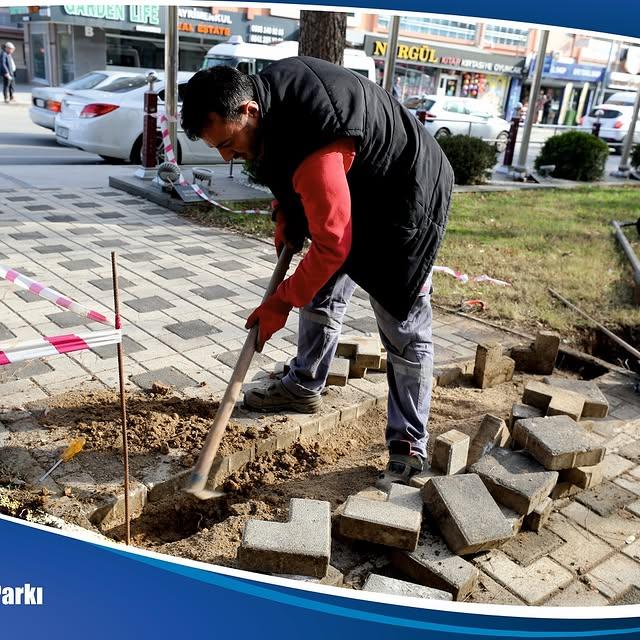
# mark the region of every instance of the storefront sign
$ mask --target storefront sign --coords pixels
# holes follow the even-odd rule
[[[487,53],[474,53],[473,57],[467,52],[462,49],[455,49],[448,47],[435,47],[425,44],[402,42],[398,44],[397,59],[404,62],[410,62],[420,65],[435,66],[441,68],[449,68],[459,70],[497,74],[521,75],[524,65],[524,58]],[[365,52],[373,57],[382,58],[386,57],[387,44],[386,40],[365,36]]]
[[[601,66],[572,63],[562,63],[553,60],[552,56],[546,56],[543,71],[543,78],[555,78],[570,81],[598,83],[601,80],[606,67]],[[529,75],[532,75],[535,68],[535,58],[530,67]]]
[[[271,44],[281,42],[284,40],[285,33],[285,29],[281,27],[264,26],[257,24],[251,24],[249,27],[248,41],[252,43],[267,44]]]
[[[224,13],[212,13],[208,10],[203,8],[186,8],[182,7],[178,9],[178,30],[183,33],[221,38],[228,38],[233,35],[237,34],[240,23],[240,14]]]
[[[135,24],[139,24],[156,26],[160,26],[160,7],[157,5],[62,5],[63,12],[67,15],[77,17],[119,22],[130,22]]]

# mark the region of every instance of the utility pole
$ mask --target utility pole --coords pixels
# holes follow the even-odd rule
[[[165,41],[165,113],[168,119],[168,123],[170,138],[177,157],[177,110],[178,96],[177,85],[178,63],[178,16],[177,5],[166,7],[167,15]]]
[[[394,74],[397,51],[398,34],[399,30],[400,18],[395,15],[391,17],[389,28],[389,33],[385,61],[383,80],[383,86],[390,94],[392,92],[394,81]]]
[[[636,126],[640,111],[640,85],[636,85],[637,87],[633,111],[628,131],[625,137],[621,157],[620,164],[617,171],[612,172],[612,175],[616,177],[629,177],[630,170],[629,161],[630,154],[633,144]]]
[[[528,172],[526,165],[528,152],[532,129],[534,121],[537,116],[536,105],[541,83],[549,34],[548,30],[542,31],[538,50],[536,58],[534,76],[531,86],[529,97],[529,105],[523,131],[518,158],[517,164],[513,167],[516,172],[527,174]]]

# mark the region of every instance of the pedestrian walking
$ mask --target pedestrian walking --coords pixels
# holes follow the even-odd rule
[[[0,71],[2,75],[3,83],[3,94],[5,103],[15,102],[14,94],[15,88],[15,77],[16,65],[12,55],[15,50],[15,45],[11,42],[6,42],[3,46],[2,52],[0,54]]]
[[[300,308],[298,347],[287,374],[267,386],[245,392],[244,403],[253,410],[316,412],[322,405],[321,394],[338,344],[343,318],[357,282],[370,296],[381,340],[388,353],[387,375],[389,390],[386,436],[390,459],[377,484],[387,489],[391,482],[407,482],[411,476],[422,471],[426,457],[433,367],[431,270],[446,227],[454,178],[452,169],[439,145],[414,116],[380,86],[340,66],[309,57],[295,57],[273,63],[256,75],[245,75],[233,67],[219,66],[194,74],[183,93],[182,126],[190,139],[201,139],[218,150],[226,161],[241,158],[252,162],[256,175],[275,194],[275,243],[278,254],[285,245],[299,251],[305,238],[311,238],[311,246],[291,276],[247,318],[247,327],[259,324],[258,349],[284,326],[293,307]]]

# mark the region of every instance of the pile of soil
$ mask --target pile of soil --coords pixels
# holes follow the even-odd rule
[[[169,388],[158,387],[158,393],[127,393],[128,440],[129,450],[131,454],[168,453],[170,449],[181,449],[185,451],[199,451],[210,429],[218,407],[218,402],[194,398],[187,399],[173,396]],[[122,447],[119,395],[111,390],[87,392],[73,392],[51,399],[43,416],[38,419],[41,425],[52,427],[65,427],[73,437],[83,435],[87,441],[85,450],[106,451]],[[243,449],[248,441],[269,433],[269,426],[265,427],[260,431],[253,426],[246,427],[230,421],[220,448],[221,453],[225,455]]]

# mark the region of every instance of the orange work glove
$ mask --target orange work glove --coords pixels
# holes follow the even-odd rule
[[[292,308],[290,304],[281,299],[276,291],[249,316],[246,323],[246,328],[251,329],[257,322],[259,331],[258,336],[257,351],[261,352],[265,344],[272,336],[276,332],[285,326],[289,314]]]

